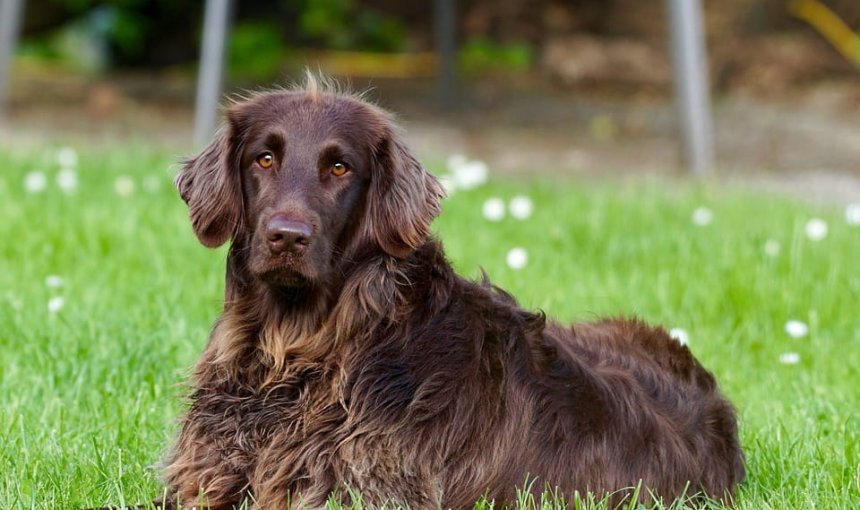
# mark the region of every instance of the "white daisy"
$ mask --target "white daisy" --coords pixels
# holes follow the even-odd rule
[[[805,226],[805,231],[808,238],[813,241],[819,241],[825,238],[828,233],[828,224],[824,220],[817,218],[813,218],[808,221]]]
[[[796,364],[800,361],[800,357],[798,353],[794,352],[787,352],[779,355],[779,362],[783,364],[787,364],[791,365]]]
[[[123,197],[128,197],[134,193],[135,186],[134,182],[130,177],[126,176],[121,176],[116,179],[114,184],[115,190],[117,194]]]
[[[78,154],[73,148],[69,147],[61,147],[57,152],[56,157],[56,161],[59,166],[64,168],[69,167],[76,167],[78,163]]]
[[[56,183],[62,190],[68,193],[72,192],[77,188],[78,184],[77,171],[71,167],[65,167],[59,171],[56,177]]]
[[[10,305],[14,310],[18,311],[22,310],[23,306],[23,303],[20,298],[19,298],[15,296],[9,296],[9,301]]]
[[[437,177],[440,184],[448,197],[452,196],[456,190],[456,184],[453,177],[449,174],[445,174]]]
[[[64,307],[65,299],[61,296],[57,296],[52,298],[48,301],[48,311],[53,314],[58,312]]]
[[[467,163],[468,159],[464,155],[460,154],[453,154],[448,157],[447,164],[449,171],[453,171],[457,168]]]
[[[683,346],[688,344],[689,338],[687,331],[681,328],[672,328],[669,332],[670,337],[671,337],[677,341]]]
[[[44,173],[38,171],[34,171],[26,174],[24,181],[24,188],[29,193],[40,193],[47,187],[47,178]]]
[[[854,226],[860,226],[860,203],[854,203],[847,206],[845,212],[845,217],[848,224]]]
[[[533,202],[528,196],[522,195],[517,195],[511,199],[509,206],[511,215],[517,219],[524,220],[531,216],[533,209]]]
[[[793,338],[801,338],[807,335],[809,331],[808,325],[803,322],[796,320],[789,320],[785,325],[785,330],[787,334]]]
[[[700,226],[704,226],[708,225],[712,222],[713,218],[713,214],[711,210],[706,207],[702,206],[697,208],[693,212],[692,217],[692,221],[695,225]]]
[[[473,160],[452,168],[452,176],[458,189],[468,190],[477,187],[486,183],[488,179],[488,167],[483,161],[477,160]]]
[[[64,284],[64,280],[61,276],[57,275],[50,275],[45,278],[45,283],[46,287],[51,288],[59,288]]]
[[[482,212],[485,219],[495,222],[500,221],[505,215],[505,203],[501,198],[493,197],[485,201],[482,208]]]
[[[518,270],[524,268],[528,261],[528,256],[527,252],[524,248],[520,247],[515,247],[508,252],[506,258],[507,265],[514,270]]]
[[[781,246],[779,242],[773,239],[768,239],[764,244],[764,253],[770,257],[774,257],[778,256],[781,250]]]

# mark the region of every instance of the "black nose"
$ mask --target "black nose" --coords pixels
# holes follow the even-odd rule
[[[313,229],[311,225],[302,221],[290,219],[282,215],[275,215],[269,221],[266,230],[266,237],[271,251],[275,254],[281,254],[287,252],[292,253],[296,253],[304,249],[309,243],[313,234]]]

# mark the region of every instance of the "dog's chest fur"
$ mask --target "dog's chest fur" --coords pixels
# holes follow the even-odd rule
[[[332,491],[340,491],[342,499],[347,489],[380,491],[395,497],[405,490],[416,494],[402,495],[406,500],[418,501],[435,490],[424,486],[431,480],[423,470],[433,469],[431,465],[413,466],[410,460],[423,445],[403,440],[398,425],[404,418],[427,419],[443,410],[422,405],[434,395],[421,394],[421,386],[408,360],[391,356],[391,352],[378,352],[379,357],[364,358],[361,365],[339,357],[315,361],[293,359],[276,377],[259,362],[246,364],[247,369],[226,379],[216,376],[218,370],[204,371],[192,399],[175,457],[168,467],[169,479],[186,495],[203,490],[211,507],[217,508],[220,502],[233,504],[247,496],[253,497],[261,509],[264,501],[281,506],[293,495],[300,494],[303,504],[321,505]],[[194,478],[184,476],[186,464]],[[390,483],[390,488],[378,487]]]
[[[195,395],[191,413],[198,409],[207,414],[220,407],[222,415],[210,424],[222,433],[213,435],[221,444],[216,445],[232,471],[245,473],[252,488],[266,484],[270,479],[297,480],[320,476],[342,436],[347,417],[342,386],[337,382],[337,366],[318,362],[314,363],[296,363],[288,367],[276,380],[259,382],[260,374],[253,373],[245,374],[221,386],[209,387],[202,385]],[[302,490],[300,486],[284,488],[291,491]]]

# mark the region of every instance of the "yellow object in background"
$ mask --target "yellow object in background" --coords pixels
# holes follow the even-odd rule
[[[844,56],[860,67],[860,38],[835,12],[818,0],[792,0],[789,4],[788,9],[791,14],[807,22],[814,28]]]

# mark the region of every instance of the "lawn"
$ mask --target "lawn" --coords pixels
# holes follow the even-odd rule
[[[738,509],[860,508],[860,227],[849,225],[841,208],[822,207],[722,186],[649,179],[609,183],[577,182],[546,174],[533,182],[492,179],[485,186],[452,194],[434,226],[456,268],[475,277],[480,267],[527,306],[565,320],[587,320],[603,315],[634,315],[686,332],[691,349],[714,374],[739,410],[749,475],[739,494]],[[183,384],[221,306],[224,250],[207,250],[198,244],[186,219],[186,209],[171,186],[177,155],[133,145],[58,155],[75,172],[60,172],[57,147],[0,149],[0,483],[0,508],[70,508],[145,500],[161,492],[154,467],[172,436],[174,420],[182,407]],[[507,201],[520,193],[532,198],[534,213],[524,221],[508,215],[496,223],[483,218],[482,207],[493,196]],[[528,263],[518,270],[507,266],[506,255],[515,246],[525,249]],[[806,224],[817,217],[830,227],[822,240],[809,238]]]

